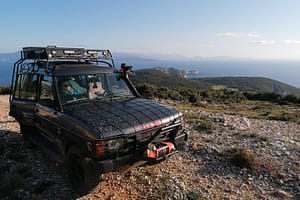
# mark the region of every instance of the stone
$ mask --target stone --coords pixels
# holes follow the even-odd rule
[[[22,191],[24,199],[77,199],[81,200],[92,199],[185,199],[238,199],[299,199],[297,195],[300,190],[299,184],[300,178],[299,171],[299,151],[295,151],[300,145],[299,139],[300,125],[292,122],[285,122],[273,120],[255,119],[237,115],[229,115],[217,112],[204,111],[200,109],[191,111],[187,110],[183,113],[192,113],[200,118],[207,118],[216,124],[217,128],[210,134],[200,134],[194,130],[195,124],[187,124],[186,128],[190,133],[188,147],[166,161],[152,165],[147,165],[132,169],[129,174],[125,175],[115,172],[101,175],[102,182],[98,186],[97,191],[84,196],[80,196],[73,192],[68,183],[60,173],[61,166],[51,162],[41,151],[29,149],[23,145],[23,141],[19,134],[18,123],[0,124],[11,132],[0,130],[0,143],[4,148],[0,146],[0,166],[1,172],[16,174],[20,168],[20,164],[27,166],[31,173],[30,177],[20,176],[24,183],[24,187],[19,187],[14,191]],[[255,156],[257,163],[257,168],[251,169],[234,167],[230,162],[225,151],[235,148],[240,148],[252,152]],[[6,157],[15,149],[27,158],[22,163]],[[44,181],[53,183],[38,196],[34,196],[34,188]],[[268,140],[264,146],[256,137],[244,137],[254,132],[256,136],[267,136]],[[0,100],[5,98],[6,105],[1,104],[1,108],[8,109],[8,97],[0,96]],[[275,169],[271,173],[265,169],[269,166]],[[10,199],[14,196],[1,197],[1,199]],[[158,191],[166,193],[158,195]],[[24,173],[21,167],[20,174]],[[158,196],[165,194],[168,196]]]
[[[283,190],[278,190],[274,192],[273,191],[272,196],[274,196],[275,198],[284,199],[288,199],[290,196],[288,193]]]

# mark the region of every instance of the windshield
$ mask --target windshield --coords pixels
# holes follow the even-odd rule
[[[134,96],[124,79],[122,79],[120,73],[112,73],[106,74],[100,73],[102,74],[87,74],[83,75],[61,76],[57,77],[57,81],[60,99],[62,106],[69,103],[76,102],[84,100],[90,100],[106,98],[113,98],[130,97]]]

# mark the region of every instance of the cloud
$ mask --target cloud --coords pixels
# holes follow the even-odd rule
[[[246,36],[251,38],[255,38],[262,37],[256,32],[250,32],[249,34],[248,32]]]
[[[221,37],[239,38],[257,38],[261,36],[256,32],[243,33],[237,32],[224,32],[222,33],[217,33],[216,36]]]
[[[253,41],[249,42],[249,44],[260,45],[270,45],[275,44],[277,43],[273,40],[256,40],[258,41]]]
[[[269,45],[278,44],[293,45],[300,44],[300,40],[285,40],[277,41],[277,42],[273,40],[256,40],[258,41],[253,41],[249,42],[249,44],[260,45]]]
[[[289,45],[290,44],[300,44],[300,40],[283,40],[282,43]]]

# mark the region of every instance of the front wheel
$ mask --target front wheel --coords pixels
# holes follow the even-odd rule
[[[99,182],[99,174],[89,167],[85,160],[85,159],[81,150],[75,146],[72,146],[69,150],[67,154],[66,161],[65,161],[69,180],[73,189],[78,193],[82,195],[86,194],[90,192],[94,189],[95,189]]]

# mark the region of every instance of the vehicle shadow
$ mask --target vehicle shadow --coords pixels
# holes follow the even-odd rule
[[[18,121],[14,120],[8,120],[6,121],[0,121],[0,124],[15,123]],[[0,129],[0,131],[1,131],[1,130]],[[2,129],[2,131],[3,131],[3,130]]]
[[[0,180],[0,199],[76,199],[81,197],[73,191],[70,186],[64,175],[62,166],[49,159],[46,154],[42,152],[38,149],[24,141],[22,135],[16,132],[4,130],[0,130],[0,169],[1,173]]]

